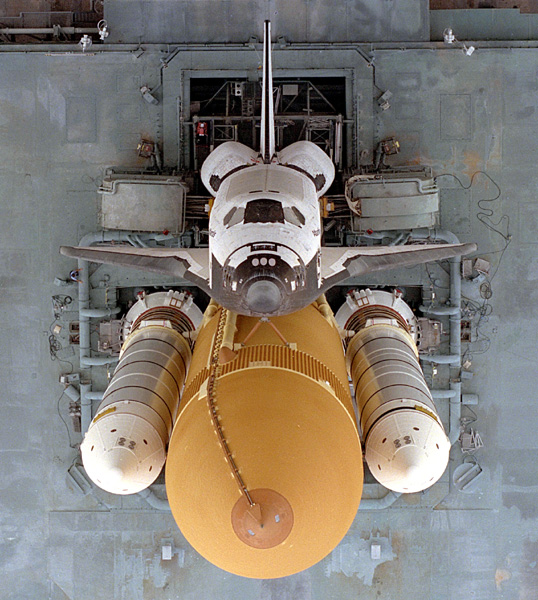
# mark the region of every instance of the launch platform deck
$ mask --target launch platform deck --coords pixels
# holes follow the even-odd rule
[[[307,571],[281,580],[251,580],[233,576],[211,565],[189,546],[169,513],[154,509],[138,496],[120,497],[78,486],[67,472],[76,459],[80,435],[73,432],[59,375],[70,371],[77,352],[68,342],[67,323],[77,312],[63,312],[58,335],[62,348],[51,348],[52,295],[76,295],[76,285],[58,288],[54,278],[68,279],[75,262],[59,255],[59,245],[76,245],[84,235],[97,230],[97,189],[108,166],[144,167],[135,150],[140,138],[161,143],[171,164],[177,159],[177,106],[173,88],[184,69],[244,69],[256,64],[257,45],[248,46],[250,35],[260,36],[262,20],[276,11],[290,12],[293,2],[258,2],[259,13],[232,23],[249,3],[238,0],[222,3],[204,2],[177,37],[158,39],[171,34],[166,22],[170,3],[124,2],[111,0],[104,8],[112,31],[111,43],[95,44],[84,54],[77,44],[0,45],[0,406],[0,600],[347,600],[354,597],[363,600],[535,600],[538,596],[538,350],[538,43],[474,42],[475,52],[468,57],[461,49],[429,41],[429,19],[423,3],[406,2],[397,34],[391,22],[356,37],[352,28],[325,28],[323,15],[342,25],[350,9],[371,3],[347,2],[336,15],[325,1],[298,3],[305,16],[281,31],[282,13],[273,24],[274,35],[287,37],[275,51],[276,68],[306,68],[316,68],[317,55],[328,58],[323,68],[356,68],[353,103],[361,136],[369,136],[371,153],[376,142],[395,135],[402,146],[392,165],[420,164],[432,167],[441,188],[441,227],[478,246],[478,255],[492,264],[484,287],[464,289],[480,313],[478,333],[465,357],[471,377],[464,381],[464,392],[479,395],[478,404],[462,409],[485,444],[470,460],[454,445],[448,472],[430,491],[401,498],[383,510],[359,510],[351,530],[331,555]],[[422,266],[377,276],[361,284],[421,285],[433,279],[446,287],[442,266]],[[115,284],[144,287],[164,279],[102,267],[95,277],[96,294]],[[475,484],[461,493],[453,482],[457,466],[476,461],[482,471]],[[226,32],[218,31],[212,4],[226,5]],[[145,84],[162,100],[157,106],[144,101],[138,89]],[[162,560],[161,547],[169,539],[174,546],[173,560]],[[381,111],[376,99],[390,89],[390,109]],[[448,400],[437,400],[441,414],[446,418]]]

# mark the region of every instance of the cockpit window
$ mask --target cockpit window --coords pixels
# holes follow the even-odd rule
[[[285,207],[284,210],[284,216],[286,221],[296,226],[300,227],[305,224],[305,218],[303,214],[295,207]]]
[[[241,208],[234,207],[227,213],[223,220],[223,225],[228,228],[238,224],[242,222],[244,217],[245,209]]]
[[[258,199],[247,202],[244,217],[244,223],[284,223],[284,212],[281,202],[269,199]]]

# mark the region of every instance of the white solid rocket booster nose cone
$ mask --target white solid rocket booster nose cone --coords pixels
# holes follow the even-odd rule
[[[407,481],[413,481],[420,477],[420,472],[421,470],[420,465],[411,463],[404,466],[402,470],[405,472],[405,476]]]
[[[101,478],[109,484],[116,484],[120,485],[124,477],[124,473],[123,469],[117,466],[113,466],[108,468],[104,468],[101,474]]]
[[[134,452],[123,447],[116,446],[107,451],[103,456],[101,460],[101,466],[102,470],[100,476],[101,480],[106,482],[110,485],[116,484],[120,486],[124,480],[128,480],[130,477],[135,476],[138,469],[138,461]]]
[[[411,488],[415,487],[421,479],[425,461],[427,458],[424,452],[415,446],[405,446],[396,453],[394,459],[394,469],[399,471],[405,479],[405,485]]]
[[[161,470],[165,459],[165,448],[161,436],[149,423],[135,414],[121,413],[119,409],[93,422],[88,431],[81,446],[81,453],[85,470],[90,478],[100,487],[106,491],[117,494],[129,494],[136,493],[144,489],[153,482]],[[118,407],[113,405],[109,411]]]
[[[366,460],[372,473],[380,483],[391,490],[403,493],[411,493],[421,491],[433,485],[442,475],[448,463],[450,444],[440,424],[432,417],[416,410],[404,410],[397,414],[391,413],[380,420],[370,431],[366,447]]]

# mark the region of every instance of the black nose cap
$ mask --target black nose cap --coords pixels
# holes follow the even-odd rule
[[[248,288],[246,295],[246,304],[252,312],[260,314],[273,314],[281,307],[282,298],[279,286],[275,283],[269,280],[259,280],[252,283]]]

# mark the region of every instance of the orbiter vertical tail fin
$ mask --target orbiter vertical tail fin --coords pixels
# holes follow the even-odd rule
[[[270,163],[275,153],[275,134],[274,111],[273,88],[271,54],[271,32],[270,21],[264,21],[264,40],[263,65],[262,113],[261,118],[260,153],[264,163]]]

